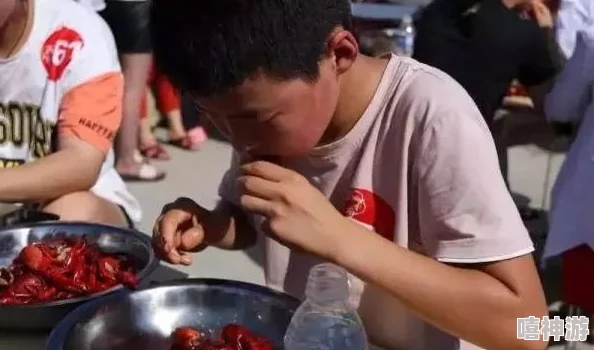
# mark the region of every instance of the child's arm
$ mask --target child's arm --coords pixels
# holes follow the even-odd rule
[[[540,318],[548,314],[539,279],[532,258],[528,255],[500,262],[459,266],[447,265],[392,244],[378,235],[372,234],[365,228],[353,222],[349,222],[346,229],[341,231],[344,238],[336,251],[335,262],[367,282],[377,285],[396,297],[406,306],[417,313],[428,322],[452,334],[484,348],[492,350],[525,349],[545,349],[547,343],[521,340],[517,339],[517,318],[533,316]]]
[[[206,238],[206,244],[229,250],[245,249],[255,244],[257,237],[256,230],[250,225],[244,212],[234,204],[226,201],[221,201],[214,210],[210,212],[208,223],[205,228],[205,232],[210,233]]]

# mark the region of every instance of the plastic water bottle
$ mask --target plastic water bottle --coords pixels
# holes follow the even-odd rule
[[[404,55],[410,57],[413,55],[415,35],[414,21],[412,16],[408,15],[403,17],[398,28],[396,29],[395,33],[396,44],[400,52]]]
[[[320,264],[311,269],[306,289],[306,300],[298,309],[291,321],[284,339],[285,350],[366,350],[368,345],[363,325],[356,311],[349,303],[349,292],[348,277],[346,271],[332,264]]]

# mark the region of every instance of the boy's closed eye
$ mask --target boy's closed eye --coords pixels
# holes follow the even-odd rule
[[[281,113],[264,113],[254,110],[248,110],[233,114],[226,117],[226,119],[231,121],[235,120],[252,121],[260,123],[266,123],[271,121],[281,115]]]

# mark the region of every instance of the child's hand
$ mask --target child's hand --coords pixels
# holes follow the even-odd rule
[[[264,223],[264,230],[274,238],[288,246],[295,247],[328,260],[334,260],[338,239],[348,219],[341,215],[327,199],[300,174],[268,162],[258,161],[242,166],[242,176],[238,179],[241,191],[240,204],[246,210],[263,216],[267,219]]]
[[[204,219],[208,212],[189,198],[178,198],[177,200],[167,205],[163,208],[161,216],[157,220],[153,229],[153,246],[158,256],[162,259],[172,264],[190,265],[192,261],[189,252],[194,252],[204,248],[204,229],[202,225]]]
[[[538,25],[542,28],[553,28],[554,24],[553,17],[549,9],[546,4],[544,4],[542,0],[533,0],[531,3],[531,11]]]

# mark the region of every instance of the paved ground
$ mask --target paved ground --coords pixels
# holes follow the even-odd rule
[[[191,197],[207,205],[214,205],[216,198],[217,184],[230,159],[230,149],[226,144],[216,141],[209,141],[200,152],[192,153],[171,149],[172,160],[160,165],[169,172],[167,180],[158,184],[131,184],[131,190],[137,195],[145,210],[145,216],[139,228],[148,233],[163,204],[179,196]],[[547,178],[547,168],[553,180],[563,159],[563,154],[551,155],[532,141],[523,140],[525,135],[533,134],[537,124],[532,117],[518,118],[511,130],[510,139],[519,144],[510,148],[510,180],[512,189],[537,208],[545,208],[549,205],[547,199],[548,188],[544,185]],[[196,256],[192,267],[179,269],[161,268],[155,277],[156,280],[189,277],[214,277],[239,280],[257,283],[263,283],[263,275],[259,264],[260,256],[256,251],[240,252],[226,252],[215,249],[210,249]],[[0,332],[0,350],[42,350],[46,334],[12,334]],[[543,274],[549,300],[552,303],[558,300],[558,266],[552,264]],[[534,232],[535,239],[538,243],[546,225],[542,221],[530,224]],[[547,129],[543,128],[542,133],[546,136],[535,143],[547,144]],[[594,347],[583,345],[579,349],[589,349]]]

